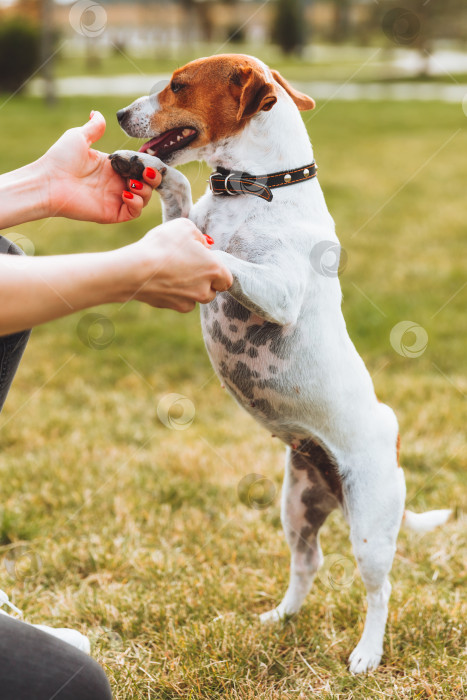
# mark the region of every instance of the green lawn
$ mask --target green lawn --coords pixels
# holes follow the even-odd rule
[[[117,699],[255,699],[466,698],[466,616],[466,426],[465,276],[467,120],[460,105],[337,102],[321,104],[306,117],[320,169],[320,180],[349,260],[342,276],[345,314],[352,337],[374,377],[378,396],[392,406],[399,417],[410,507],[416,510],[451,506],[456,515],[445,528],[421,537],[402,531],[392,574],[393,588],[383,664],[378,671],[363,677],[350,677],[345,663],[361,632],[364,618],[363,587],[351,557],[346,524],[337,512],[324,525],[321,540],[327,563],[298,618],[279,628],[262,629],[256,615],[279,602],[287,583],[289,557],[278,515],[284,450],[223,392],[211,369],[203,347],[197,312],[184,317],[134,304],[101,308],[116,332],[113,342],[98,350],[83,344],[76,329],[85,312],[36,330],[0,421],[2,500],[0,584],[33,621],[76,626],[93,637],[95,657],[106,666]],[[91,107],[102,110],[110,124],[100,148],[112,151],[132,144],[117,128],[113,113],[126,102],[118,99],[67,99],[51,112],[34,99],[16,98],[2,107],[1,152],[5,171],[37,157],[64,129],[87,120]],[[32,241],[38,254],[107,249],[130,242],[161,220],[157,196],[138,222],[106,227],[58,219],[15,228]],[[402,357],[390,345],[390,329],[405,319],[421,325],[429,335],[426,351],[417,358]],[[188,397],[195,407],[195,420],[186,430],[170,430],[157,419],[157,403],[170,392]],[[278,492],[273,504],[264,510],[249,509],[237,497],[238,482],[252,471],[266,476]],[[198,196],[204,189],[207,169],[196,164],[184,167]],[[334,553],[344,556],[343,565],[332,566]]]
[[[254,54],[284,74],[288,79],[301,82],[326,81],[346,82],[350,79],[354,82],[385,81],[400,80],[405,81],[420,80],[449,83],[456,82],[465,83],[467,78],[466,74],[456,74],[454,78],[448,73],[424,77],[416,74],[409,76],[391,64],[395,56],[394,46],[388,44],[382,48],[380,40],[377,45],[364,47],[352,46],[312,45],[308,48],[304,57],[300,58],[295,55],[285,56],[277,46],[268,44],[260,45],[237,43],[214,43],[171,49],[167,47],[154,49],[154,51],[145,55],[136,55],[125,47],[118,47],[90,55],[70,51],[69,46],[65,43],[57,55],[54,71],[58,78],[83,75],[107,76],[137,73],[151,75],[162,73],[171,74],[174,69],[200,56],[226,52]]]

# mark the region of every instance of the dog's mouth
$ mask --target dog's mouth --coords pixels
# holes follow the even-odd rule
[[[150,155],[156,156],[162,159],[166,156],[185,147],[197,137],[198,133],[193,127],[179,127],[167,131],[143,144],[138,152],[147,153]]]

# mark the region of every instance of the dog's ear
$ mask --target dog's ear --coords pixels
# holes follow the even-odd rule
[[[277,70],[271,70],[272,74],[275,81],[284,88],[293,100],[300,111],[307,111],[315,108],[315,102],[312,98],[301,92],[294,89],[282,76]]]
[[[237,115],[238,121],[252,116],[260,111],[268,111],[273,107],[277,100],[275,87],[273,83],[267,82],[263,73],[249,66],[237,68],[231,77],[231,81],[234,92],[239,96],[239,105]]]

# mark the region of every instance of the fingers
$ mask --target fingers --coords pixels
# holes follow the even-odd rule
[[[126,192],[132,193],[142,200],[142,206],[145,207],[149,202],[153,192],[153,190],[159,186],[162,180],[162,176],[160,172],[151,168],[145,168],[143,175],[145,182],[134,179],[127,179],[127,188]],[[132,201],[128,196],[124,196],[124,200],[127,204]],[[132,204],[135,205],[136,201],[135,199]],[[139,212],[136,216],[140,214],[140,209]]]
[[[152,195],[153,191],[152,187],[138,180],[128,179],[127,182],[127,190],[134,194],[136,194],[143,199],[143,206],[147,205]]]
[[[122,200],[124,205],[121,212],[121,220],[126,221],[129,219],[137,218],[140,215],[144,205],[144,201],[142,197],[137,195],[132,192],[125,190],[122,194]]]
[[[228,269],[224,267],[220,267],[219,271],[213,279],[211,283],[211,288],[217,292],[221,292],[226,291],[232,286],[233,282],[233,278],[231,273]]]
[[[143,178],[152,188],[156,188],[160,185],[162,180],[162,176],[159,171],[149,167],[146,167],[143,172]]]
[[[92,111],[89,120],[85,125],[80,128],[89,146],[99,140],[103,135],[106,128],[106,124],[104,116],[99,111]]]

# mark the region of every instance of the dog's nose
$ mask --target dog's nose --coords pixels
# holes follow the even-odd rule
[[[119,124],[122,125],[124,121],[126,116],[127,116],[127,112],[126,108],[119,110],[116,115],[118,120]]]

